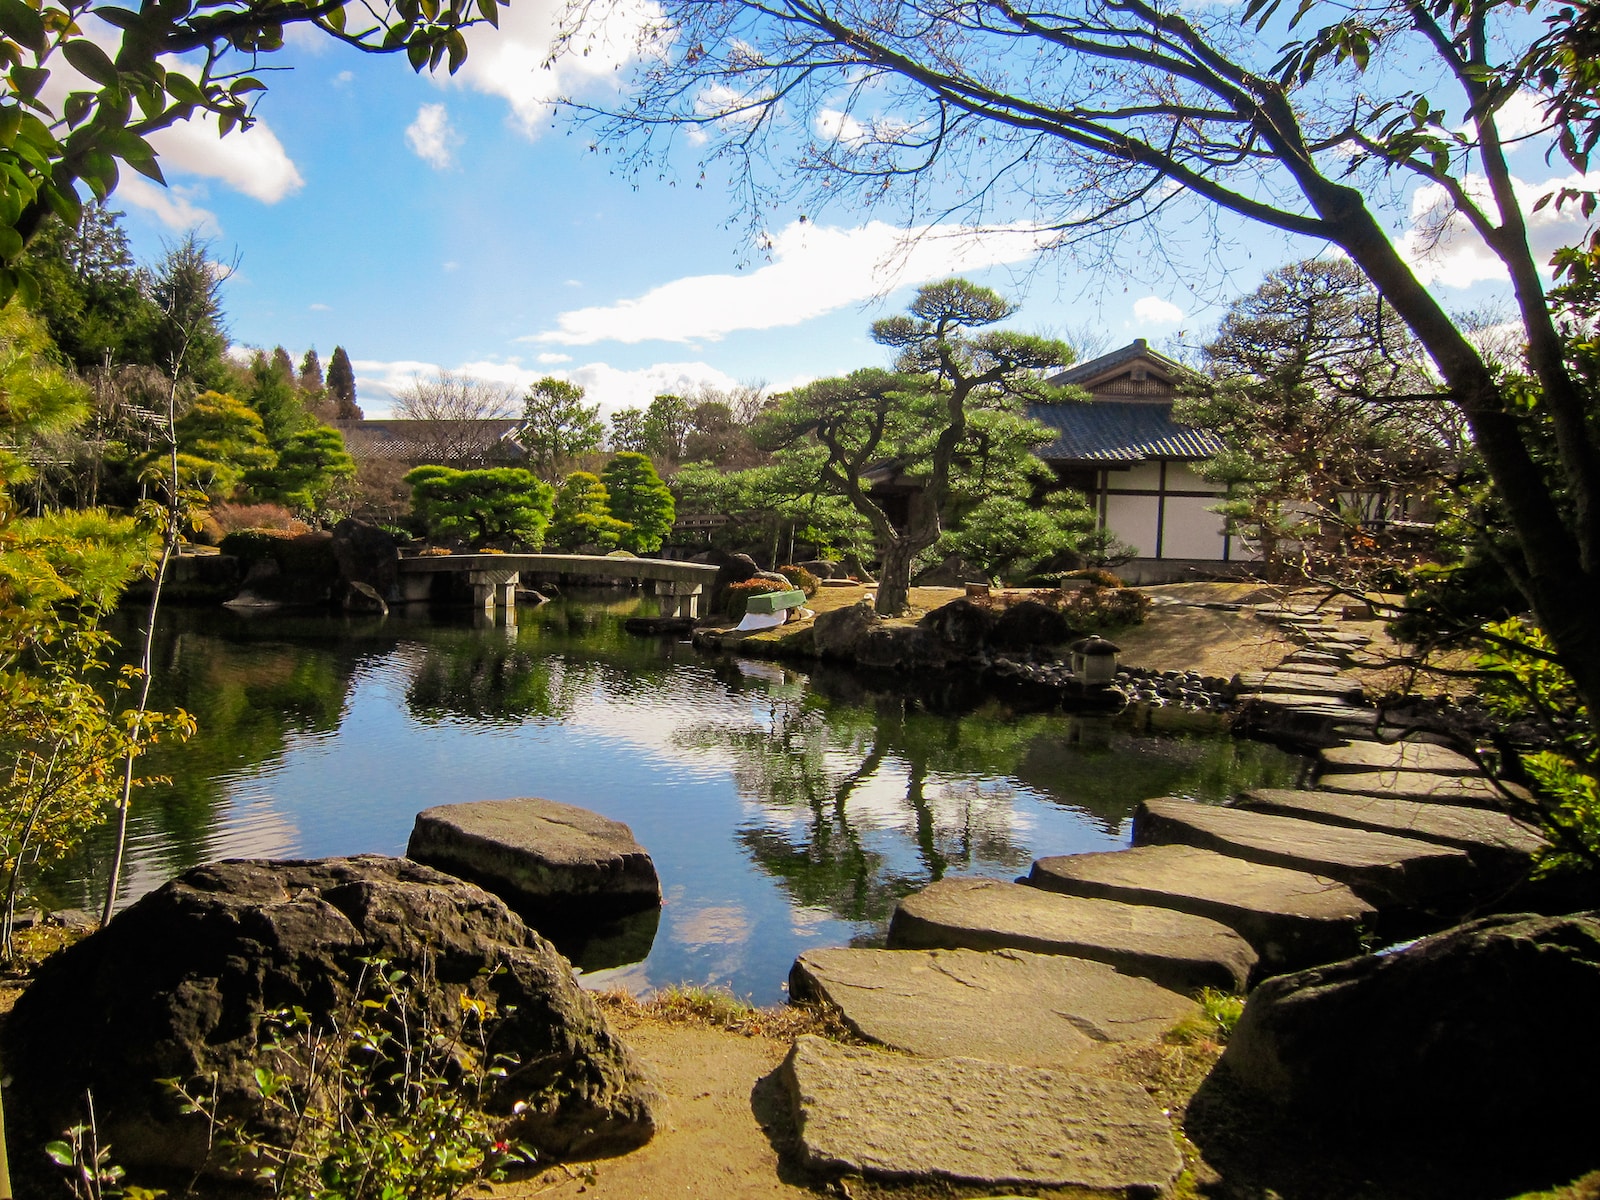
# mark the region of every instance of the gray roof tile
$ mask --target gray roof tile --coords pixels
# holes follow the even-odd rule
[[[1173,420],[1169,405],[1099,400],[1077,403],[1029,405],[1029,416],[1058,431],[1057,440],[1035,452],[1043,461],[1070,462],[1134,462],[1153,459],[1197,460],[1212,457],[1224,449],[1221,440],[1214,434]]]

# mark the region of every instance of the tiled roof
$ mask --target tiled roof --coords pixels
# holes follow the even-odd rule
[[[1189,369],[1175,359],[1150,349],[1146,339],[1140,337],[1130,344],[1069,368],[1050,378],[1049,382],[1057,386],[1084,384],[1121,366],[1143,361],[1171,378],[1186,374]]]
[[[1223,449],[1222,441],[1212,433],[1176,422],[1171,416],[1169,405],[1099,400],[1089,402],[1029,406],[1029,416],[1059,431],[1053,443],[1035,452],[1043,460],[1061,462],[1134,462],[1153,459],[1197,460],[1212,457]]]

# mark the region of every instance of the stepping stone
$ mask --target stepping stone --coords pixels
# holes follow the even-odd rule
[[[1234,686],[1240,692],[1299,694],[1357,698],[1363,694],[1362,685],[1356,680],[1336,675],[1326,676],[1276,670],[1267,672],[1254,671],[1241,673],[1235,677]]]
[[[798,957],[790,974],[791,998],[819,998],[834,1006],[847,1026],[863,1039],[923,1057],[969,1057],[1022,1065],[1063,1066],[1088,1057],[1107,1043],[1157,1039],[1196,1009],[1193,1001],[1143,978],[1122,974],[1106,964],[1083,959],[1018,951],[835,949],[810,950]]]
[[[1440,774],[1429,771],[1373,771],[1327,774],[1319,779],[1319,788],[1324,791],[1425,801],[1442,804],[1497,808],[1505,802],[1497,787],[1481,775]],[[1525,797],[1527,793],[1511,785],[1512,793]]]
[[[1306,710],[1342,710],[1355,707],[1352,703],[1337,694],[1325,692],[1317,693],[1296,691],[1282,692],[1255,692],[1238,696],[1239,700],[1259,704]]]
[[[1206,986],[1242,993],[1259,957],[1243,936],[1216,921],[1166,909],[1051,893],[1035,888],[995,879],[962,877],[945,879],[901,900],[892,916],[887,938],[890,949],[969,948],[979,950],[1018,949],[1094,960],[1185,994]]]
[[[1430,743],[1406,741],[1386,744],[1380,742],[1359,741],[1321,751],[1323,773],[1419,771],[1447,775],[1479,774],[1482,770],[1472,759],[1451,749]]]
[[[1103,853],[1048,857],[1035,862],[1027,881],[1030,885],[1061,893],[1163,907],[1219,921],[1245,936],[1260,955],[1262,967],[1273,973],[1339,960],[1359,953],[1362,924],[1375,917],[1377,911],[1337,880],[1297,870],[1247,861],[1190,845],[1164,844]]]
[[[1339,658],[1335,655],[1323,653],[1307,648],[1302,648],[1295,651],[1285,658],[1284,663],[1303,668],[1317,667],[1332,671],[1339,670]]]
[[[408,845],[407,857],[482,886],[531,919],[604,917],[661,905],[661,888],[653,862],[626,825],[579,807],[536,798],[479,801],[433,807],[418,814]]]
[[[1239,808],[1394,834],[1462,849],[1481,865],[1499,870],[1519,870],[1526,867],[1530,858],[1548,843],[1535,829],[1501,812],[1469,807],[1318,791],[1259,789],[1243,793],[1233,804]]]
[[[840,1046],[809,1034],[799,1038],[779,1072],[790,1094],[803,1162],[809,1168],[900,1180],[934,1180],[979,1187],[1015,1186],[1088,1189],[1152,1195],[1165,1192],[1183,1167],[1169,1121],[1142,1087],[1062,1070],[994,1063],[968,1058],[920,1060],[862,1047]]]
[[[1329,656],[1296,654],[1288,657],[1274,670],[1299,675],[1307,675],[1323,677],[1333,677],[1341,674],[1341,668]]]
[[[1464,850],[1390,834],[1168,798],[1144,801],[1135,812],[1133,838],[1135,845],[1178,843],[1197,846],[1254,862],[1306,871],[1345,882],[1360,897],[1380,907],[1411,907],[1461,895],[1478,880],[1474,865]]]

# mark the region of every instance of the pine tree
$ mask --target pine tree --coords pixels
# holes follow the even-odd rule
[[[299,369],[298,386],[303,392],[320,392],[325,386],[323,371],[316,351],[314,347],[307,351],[302,360]]]
[[[283,346],[279,345],[274,350],[271,361],[273,369],[285,380],[293,384],[296,379],[296,375],[292,359],[288,352]]]
[[[364,414],[356,402],[356,381],[348,355],[342,346],[336,346],[329,363],[326,379],[326,385],[337,406],[337,420],[361,420]]]
[[[608,551],[616,547],[621,539],[632,528],[611,515],[608,490],[599,477],[589,472],[577,471],[568,475],[556,493],[548,539],[561,549],[574,550],[581,546],[592,545]]]
[[[660,478],[652,461],[645,455],[633,452],[624,452],[616,455],[601,474],[609,495],[611,515],[631,527],[620,538],[620,548],[637,553],[649,553],[658,550],[675,521],[675,507],[671,492]]]

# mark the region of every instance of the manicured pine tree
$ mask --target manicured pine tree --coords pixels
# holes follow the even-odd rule
[[[601,477],[609,494],[611,515],[631,527],[620,539],[620,548],[636,553],[649,553],[659,549],[675,521],[675,506],[671,492],[660,478],[652,461],[647,456],[634,452],[624,452],[616,455],[605,468]]]
[[[632,528],[611,515],[608,490],[599,477],[589,472],[578,471],[568,474],[556,494],[548,538],[559,548],[570,550],[586,545],[593,545],[607,551],[616,547],[624,534]]]

